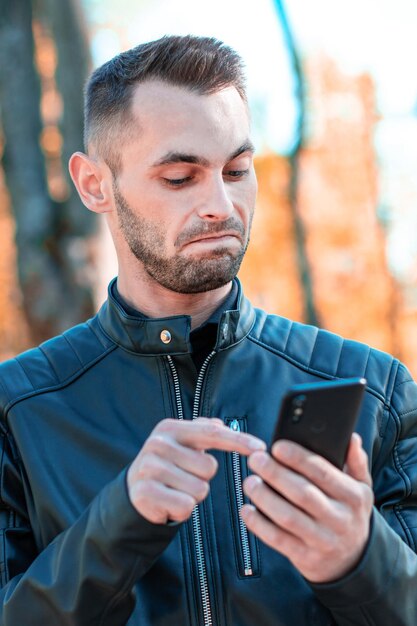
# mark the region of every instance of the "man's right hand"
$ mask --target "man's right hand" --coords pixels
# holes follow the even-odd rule
[[[189,518],[196,504],[205,499],[209,492],[209,483],[216,473],[218,464],[214,456],[204,450],[211,449],[226,451],[236,451],[244,455],[249,455],[255,451],[265,449],[265,443],[253,436],[243,432],[236,432],[227,427],[220,419],[200,417],[194,420],[165,419],[156,426],[128,470],[127,481],[129,496],[133,505],[140,514],[150,522],[162,524],[172,521],[182,522]]]

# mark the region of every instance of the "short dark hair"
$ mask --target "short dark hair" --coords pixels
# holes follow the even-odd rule
[[[230,86],[234,86],[246,104],[246,89],[243,60],[234,50],[215,38],[189,36],[165,36],[158,40],[142,44],[118,55],[94,71],[86,85],[85,96],[85,112],[84,141],[86,151],[90,143],[95,143],[98,152],[115,174],[121,168],[120,141],[128,141],[131,117],[131,102],[133,91],[137,84],[150,80],[159,80],[173,85],[187,88],[200,94],[209,94]]]

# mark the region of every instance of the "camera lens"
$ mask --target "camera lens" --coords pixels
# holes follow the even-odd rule
[[[296,407],[303,407],[305,403],[306,397],[305,395],[298,395],[300,396],[296,396],[293,400],[293,405]]]
[[[292,405],[292,421],[293,423],[297,423],[300,421],[304,411],[304,406],[306,398],[306,396],[304,395],[298,395],[293,398]]]

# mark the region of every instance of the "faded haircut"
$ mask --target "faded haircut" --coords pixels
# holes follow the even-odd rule
[[[230,86],[234,86],[246,104],[247,100],[243,60],[235,51],[216,38],[189,36],[165,36],[158,40],[142,44],[118,55],[95,70],[88,81],[85,90],[85,109],[84,142],[86,151],[93,145],[97,154],[107,163],[115,176],[121,169],[121,148],[132,136],[132,123],[131,102],[134,89],[140,83],[151,80],[158,80],[177,86],[183,87],[202,95],[210,94]]]

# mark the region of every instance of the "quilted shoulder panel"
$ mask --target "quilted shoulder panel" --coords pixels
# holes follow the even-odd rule
[[[317,375],[327,378],[363,377],[367,379],[369,387],[373,389],[379,396],[390,397],[394,378],[393,374],[398,362],[390,355],[359,342],[345,339],[334,333],[313,326],[291,321],[280,316],[268,315],[258,309],[256,322],[250,334],[251,338],[265,347],[279,354],[299,367]]]
[[[5,412],[11,405],[25,397],[64,385],[80,375],[115,347],[111,341],[97,329],[93,320],[74,327],[62,334],[45,342],[38,347],[29,350],[5,362],[0,365],[0,404]]]

